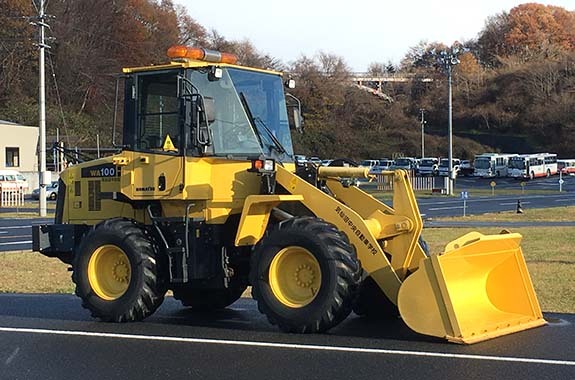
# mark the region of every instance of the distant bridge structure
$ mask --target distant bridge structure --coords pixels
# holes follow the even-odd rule
[[[374,74],[366,72],[352,72],[350,78],[356,87],[373,94],[390,102],[394,101],[391,97],[383,92],[383,84],[390,82],[402,83],[411,81],[432,82],[433,78],[428,78],[422,77],[416,74],[406,73],[388,73]]]
[[[352,72],[350,78],[353,81],[361,85],[365,84],[365,82],[373,82],[381,84],[385,82],[407,82],[412,81],[431,82],[434,80],[431,78],[421,77],[420,75],[411,73],[388,73],[374,74],[366,72]]]

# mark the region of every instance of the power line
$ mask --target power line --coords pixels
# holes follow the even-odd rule
[[[64,129],[64,134],[65,134],[68,146],[70,145],[69,136],[67,130],[67,124],[62,104],[58,85],[54,68],[53,61],[50,54],[48,54],[48,59],[50,66],[54,83],[54,87],[56,92],[57,100],[61,116]]]

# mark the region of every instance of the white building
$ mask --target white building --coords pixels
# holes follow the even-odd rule
[[[9,169],[17,170],[25,176],[28,182],[29,191],[38,186],[38,158],[37,151],[39,135],[38,127],[25,126],[14,123],[8,121],[0,120],[0,170]]]

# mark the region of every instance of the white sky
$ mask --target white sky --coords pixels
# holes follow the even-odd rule
[[[510,9],[517,5],[534,1],[504,0],[347,0],[291,0],[280,2],[265,0],[218,0],[214,1],[174,0],[187,8],[190,15],[208,30],[215,29],[227,39],[234,40],[249,39],[258,50],[288,63],[295,61],[303,55],[312,56],[321,51],[342,56],[353,71],[366,71],[370,63],[391,61],[397,64],[410,48],[422,40],[430,42],[438,41],[450,45],[456,40],[462,41],[477,37],[488,17]],[[540,3],[561,6],[571,11],[575,11],[575,0],[547,0]]]

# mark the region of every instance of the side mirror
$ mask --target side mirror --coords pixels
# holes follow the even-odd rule
[[[299,132],[303,134],[303,126],[304,120],[301,111],[301,103],[299,99],[290,93],[286,93],[286,101],[286,105],[288,109],[292,109],[293,120],[293,124],[290,122],[290,128],[294,129]],[[289,98],[296,102],[291,102],[291,105],[287,100]]]

